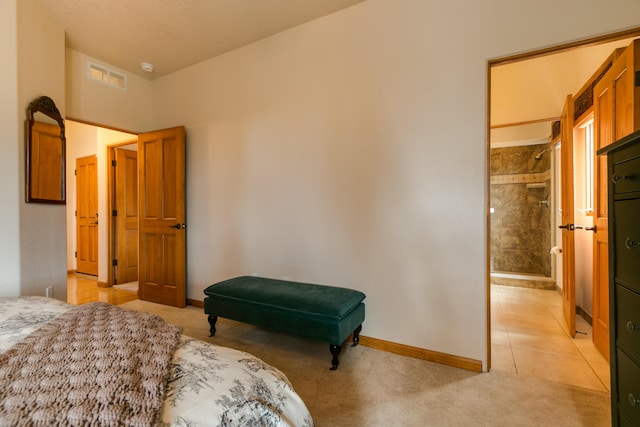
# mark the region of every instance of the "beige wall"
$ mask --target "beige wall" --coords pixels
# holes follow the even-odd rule
[[[2,65],[0,69],[0,147],[3,153],[0,157],[0,198],[3,202],[0,210],[0,221],[3,225],[2,241],[0,248],[0,296],[15,296],[20,294],[20,205],[24,199],[20,184],[21,180],[19,164],[22,145],[19,141],[22,124],[19,112],[16,108],[18,104],[17,76],[18,68],[17,35],[17,0],[5,0],[0,3],[0,54],[2,58]]]
[[[559,10],[555,2],[456,1],[438,4],[437,14],[427,1],[369,1],[155,81],[153,126],[158,128],[182,124],[188,128],[188,198],[189,298],[200,299],[207,284],[235,275],[249,273],[354,287],[367,293],[367,320],[362,334],[378,338],[486,361],[486,183],[485,144],[487,88],[486,63],[490,59],[639,24],[640,5],[623,2],[574,1]],[[538,22],[548,23],[541,32]]]
[[[151,96],[152,85],[150,81],[118,69],[97,59],[67,48],[66,53],[66,97],[69,107],[67,111],[68,117],[134,132],[143,132],[151,129],[152,95]],[[87,62],[91,62],[114,70],[127,76],[127,90],[118,89],[87,78]]]
[[[46,95],[54,100],[63,117],[65,116],[65,70],[64,55],[65,45],[64,30],[47,13],[38,0],[20,0],[17,7],[18,85],[18,108],[20,124],[24,123],[27,105],[38,96]],[[21,125],[18,141],[20,173],[19,185],[21,196],[19,203],[20,215],[20,250],[21,286],[20,295],[45,295],[45,287],[54,286],[54,296],[66,301],[66,229],[65,225],[66,215],[64,205],[24,203],[24,126]]]
[[[564,98],[558,99],[556,93],[575,94],[602,64],[607,57],[618,47],[626,47],[631,41],[624,40],[593,46],[587,50],[583,49],[572,50],[558,55],[553,55],[492,67],[492,81],[491,94],[492,104],[491,117],[492,125],[511,123],[558,116],[563,106]]]
[[[586,49],[579,49],[518,62],[492,67],[491,72],[491,126],[518,123],[541,119],[558,118],[563,107],[564,97],[557,97],[558,92],[565,95],[576,94],[615,49],[621,47],[626,47],[630,42],[629,38],[590,47]],[[491,142],[518,141],[532,139],[549,138],[551,131],[550,123],[538,123],[529,125],[494,129],[491,133]]]
[[[490,139],[492,148],[498,148],[510,146],[543,144],[551,141],[551,122],[545,120],[545,122],[525,124],[523,125],[503,127],[491,129],[490,134]]]

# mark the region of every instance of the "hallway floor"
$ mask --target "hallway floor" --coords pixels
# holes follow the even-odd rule
[[[555,291],[496,285],[491,285],[491,310],[492,370],[506,371],[524,376],[535,377],[599,391],[610,391],[610,379],[609,364],[596,348],[592,341],[592,328],[581,316],[576,316],[576,337],[572,339],[569,335],[563,316],[561,294]]]
[[[72,273],[67,275],[67,302],[71,304],[78,305],[90,302],[100,301],[116,305],[137,299],[137,292],[129,291],[125,289],[105,288],[98,286],[96,277],[82,274]]]

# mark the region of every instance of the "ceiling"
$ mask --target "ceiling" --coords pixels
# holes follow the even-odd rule
[[[131,73],[151,80],[254,42],[277,33],[354,5],[365,0],[133,0],[40,0],[65,30],[67,47]],[[155,68],[152,73],[144,72],[139,64],[144,62],[153,64]]]

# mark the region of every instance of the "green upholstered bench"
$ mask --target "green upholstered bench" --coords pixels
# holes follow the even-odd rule
[[[337,287],[303,283],[249,276],[241,276],[214,284],[205,289],[204,311],[208,316],[211,336],[215,335],[216,330],[215,326],[218,316],[250,324],[268,329],[296,334],[329,342],[332,359],[332,370],[336,369],[339,363],[338,358],[343,344],[353,332],[353,346],[357,345],[365,316],[364,293],[354,290]]]

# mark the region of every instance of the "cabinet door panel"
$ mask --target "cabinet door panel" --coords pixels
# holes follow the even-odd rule
[[[612,179],[614,183],[614,188],[615,194],[627,193],[628,192],[640,191],[640,157],[614,165],[614,169]]]
[[[640,287],[640,220],[640,199],[616,201],[614,204],[616,225],[615,229],[616,271],[616,278],[632,285]]]
[[[636,420],[640,419],[640,367],[635,363],[622,351],[618,348],[617,352],[618,362],[618,369],[620,373],[625,373],[618,376],[618,404],[632,419]],[[637,403],[632,403],[637,400]]]
[[[640,359],[640,295],[625,288],[617,284],[616,289],[616,308],[617,312],[616,321],[616,330],[618,343],[635,355]]]

